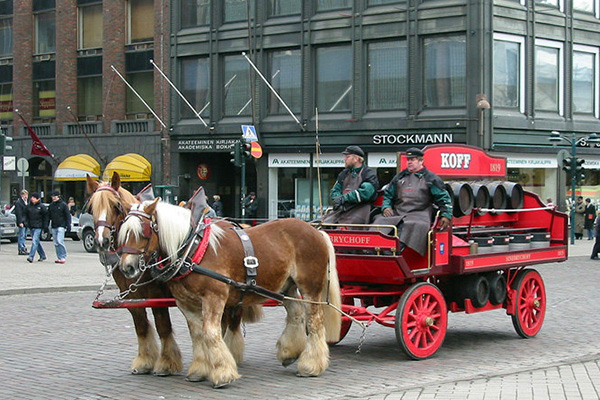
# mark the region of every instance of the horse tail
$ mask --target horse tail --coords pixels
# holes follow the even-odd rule
[[[339,309],[341,309],[341,294],[336,262],[335,250],[328,234],[323,231],[318,231],[322,234],[327,246],[328,252],[328,285],[325,285],[321,295],[322,301],[329,301],[329,303]],[[338,342],[340,339],[341,323],[341,314],[335,308],[328,306],[324,306],[324,322],[326,333],[326,342]]]

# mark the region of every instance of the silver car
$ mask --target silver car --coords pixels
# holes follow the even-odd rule
[[[18,228],[16,222],[16,216],[8,211],[6,215],[4,212],[0,212],[0,239],[7,239],[11,242],[17,242],[18,238]]]
[[[95,229],[94,220],[92,214],[87,212],[87,203],[83,206],[83,210],[79,217],[79,228],[77,233],[79,237],[82,241],[84,249],[88,252],[92,253],[97,252],[97,248],[95,242]]]

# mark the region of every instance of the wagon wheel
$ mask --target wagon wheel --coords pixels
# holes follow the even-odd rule
[[[338,341],[334,341],[328,342],[328,345],[332,346],[337,344],[342,341],[349,331],[351,327],[352,323],[352,320],[344,321],[344,319],[341,323],[340,337]],[[354,298],[350,297],[343,297],[342,295],[342,304],[349,305],[354,305]]]
[[[510,287],[516,291],[514,302],[515,302],[515,313],[511,316],[514,328],[519,335],[524,338],[530,338],[536,335],[541,329],[545,315],[546,305],[546,296],[544,283],[539,273],[533,269],[527,269],[518,273],[518,275]]]
[[[445,300],[439,289],[432,284],[423,282],[412,286],[401,296],[396,313],[395,326],[396,338],[403,351],[411,358],[417,360],[432,356],[441,346],[445,338],[447,327],[447,308]]]

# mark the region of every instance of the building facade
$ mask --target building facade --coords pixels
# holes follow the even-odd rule
[[[509,178],[555,202],[565,200],[565,175],[556,163],[557,148],[549,144],[551,130],[584,135],[599,131],[598,53],[600,44],[599,4],[597,0],[503,0],[472,2],[453,0],[222,0],[179,0],[173,2],[171,61],[173,77],[207,125],[178,98],[172,95],[172,171],[194,171],[200,165],[213,172],[208,179],[192,176],[191,187],[202,182],[209,192],[228,196],[232,208],[240,194],[238,170],[229,162],[232,143],[241,137],[241,125],[255,125],[265,156],[248,164],[247,172],[248,191],[257,190],[263,217],[275,217],[289,212],[307,219],[320,206],[317,175],[321,177],[323,202],[327,206],[328,190],[344,163],[340,154],[346,145],[358,144],[368,153],[367,164],[376,169],[382,183],[389,181],[395,172],[397,151],[439,143],[458,143],[478,146],[508,159]],[[586,186],[598,186],[599,148],[583,142],[577,154],[586,159]],[[249,58],[286,103],[285,107],[250,66]],[[317,155],[317,139],[323,154]]]

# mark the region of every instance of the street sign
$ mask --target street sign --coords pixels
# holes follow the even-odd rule
[[[16,157],[14,156],[4,156],[3,159],[3,170],[6,171],[14,171],[16,166]]]
[[[18,171],[17,174],[18,177],[27,177],[29,176],[29,172],[27,171],[23,171],[25,172]]]
[[[256,141],[255,141],[251,143],[251,148],[250,152],[253,157],[258,159],[259,158],[261,157],[263,153],[262,148],[258,142]]]
[[[241,126],[242,130],[242,136],[245,141],[249,142],[253,142],[258,141],[258,138],[256,132],[255,127],[251,125],[243,125]]]
[[[27,171],[29,167],[29,163],[27,159],[22,157],[17,160],[17,170],[21,172]]]

